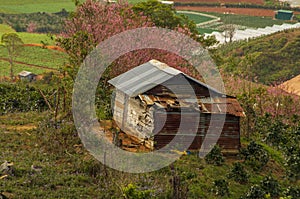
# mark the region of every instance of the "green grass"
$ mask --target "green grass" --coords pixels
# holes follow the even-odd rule
[[[0,33],[6,33],[15,32],[15,30],[8,25],[2,24],[0,24]]]
[[[50,36],[49,36],[46,34],[31,33],[23,32],[19,32],[17,33],[22,40],[25,44],[40,44],[43,42],[44,42],[48,45],[54,45],[55,43],[55,41],[51,40]],[[9,26],[4,24],[0,24],[0,38],[5,33],[16,33],[16,31],[12,28]]]
[[[46,112],[41,113],[31,112],[26,113],[17,113],[0,116],[0,152],[1,150],[0,159],[14,162],[14,175],[1,180],[0,183],[0,190],[10,198],[113,198],[123,198],[121,189],[130,183],[135,185],[142,189],[151,190],[154,195],[152,198],[172,198],[172,180],[174,175],[179,176],[181,186],[187,186],[189,190],[188,194],[188,198],[194,199],[203,198],[210,198],[214,199],[221,198],[229,199],[234,198],[238,198],[246,192],[251,185],[260,183],[264,176],[271,172],[274,167],[275,177],[284,188],[292,184],[282,177],[282,167],[272,162],[264,169],[260,172],[253,172],[251,168],[245,166],[246,171],[250,175],[249,182],[245,184],[240,184],[231,179],[226,178],[231,169],[234,161],[241,161],[236,157],[226,158],[224,165],[220,166],[209,165],[204,160],[199,158],[197,152],[192,152],[192,155],[183,156],[173,163],[174,171],[167,167],[151,173],[133,174],[116,171],[104,166],[92,157],[83,147],[79,138],[73,135],[75,131],[70,123],[61,124],[58,130],[51,126],[51,120],[50,113]],[[213,182],[218,179],[225,179],[228,183],[230,192],[230,196],[222,197],[216,196],[212,189],[214,187]],[[42,167],[42,171],[38,173],[31,170],[31,165],[38,165]],[[39,127],[36,129],[19,129],[29,125]],[[293,185],[299,185],[298,182]]]
[[[0,0],[0,12],[3,13],[23,13],[44,12],[48,12],[52,13],[61,11],[64,7],[67,11],[73,11],[75,7],[74,3],[70,0],[58,0],[54,1],[46,0],[21,0],[23,1],[17,0],[9,0],[11,1],[4,0]]]
[[[17,64],[16,62],[13,66],[14,75],[16,75],[22,71],[24,71],[23,70],[32,72],[36,74],[41,74],[46,72],[50,72],[51,70],[44,69],[40,68],[27,66],[22,64]],[[3,76],[9,77],[10,75],[10,67],[9,62],[1,60],[0,61],[1,66],[0,69],[0,79]]]
[[[40,43],[45,42],[47,46],[48,45],[54,45],[55,43],[55,41],[53,40],[51,40],[50,36],[46,35],[48,34],[43,34],[33,33],[19,32],[21,33],[17,33],[25,44],[42,44]]]

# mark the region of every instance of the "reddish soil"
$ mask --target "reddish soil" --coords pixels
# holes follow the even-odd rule
[[[47,46],[40,44],[24,44],[24,46],[36,46],[45,48],[59,51],[64,52],[65,52],[64,49],[61,48],[57,46]]]
[[[264,0],[175,0],[175,2],[190,2],[207,3],[224,3],[239,4],[239,3],[254,4],[263,5],[264,4]]]
[[[216,7],[200,7],[182,6],[176,6],[176,9],[179,10],[199,11],[202,12],[211,12],[226,13],[237,14],[241,15],[260,16],[266,16],[273,17],[274,15],[274,10],[261,9],[247,8],[234,8]]]

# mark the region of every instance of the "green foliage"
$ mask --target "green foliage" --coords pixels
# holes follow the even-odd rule
[[[63,20],[67,18],[69,14],[66,10],[63,9],[62,11],[52,14],[43,12],[43,13],[39,12],[35,13],[21,14],[7,14],[1,13],[0,16],[0,22],[5,23],[12,27],[12,28],[18,32],[25,32],[30,31],[28,32],[47,33],[58,33],[62,32],[63,28]]]
[[[175,29],[179,27],[183,28],[187,27],[191,32],[192,33],[192,37],[196,38],[198,34],[196,27],[196,24],[187,17],[184,15],[178,15],[176,14],[176,10],[171,5],[163,4],[160,2],[156,0],[148,0],[148,1],[135,4],[133,7],[134,12],[138,14],[138,13],[142,13],[146,16],[150,18],[153,23],[158,27],[173,29]]]
[[[275,119],[275,121],[273,120],[271,125],[267,127],[269,127],[269,131],[266,138],[266,142],[270,144],[279,147],[281,144],[281,146],[285,145],[288,141],[286,140],[285,133],[284,133],[287,129],[287,125],[282,122],[281,120]]]
[[[3,83],[1,84],[0,85],[0,115],[15,112],[39,111],[47,110],[47,106],[43,98],[39,92],[35,87],[29,85],[9,84]]]
[[[223,179],[218,179],[220,180],[215,180],[213,184],[214,184],[214,188],[212,190],[216,195],[221,196],[229,196],[230,194],[229,190],[228,183],[227,181]]]
[[[294,151],[286,156],[286,162],[287,172],[289,177],[294,180],[299,180],[300,178],[300,149],[298,148],[299,149],[295,148]]]
[[[133,184],[128,184],[128,185],[122,188],[123,194],[123,196],[127,199],[148,199],[150,197],[151,191],[152,190],[138,190],[138,188]]]
[[[261,187],[265,192],[266,194],[270,194],[270,195],[272,198],[277,197],[280,195],[281,191],[280,185],[279,184],[277,180],[272,177],[274,176],[268,175],[266,176],[265,176],[263,180],[261,182]]]
[[[135,13],[142,13],[146,16],[150,18],[153,23],[158,27],[167,28],[174,30],[175,29],[181,28],[186,29],[186,28],[190,31],[191,35],[190,36],[197,41],[201,42],[203,46],[210,46],[215,44],[216,42],[215,38],[213,37],[205,38],[204,40],[204,35],[199,36],[199,33],[194,20],[189,18],[187,15],[180,14],[176,14],[176,10],[172,6],[164,4],[156,0],[147,0],[149,1],[137,3],[133,7],[133,9]]]
[[[205,161],[209,164],[211,164],[215,165],[220,166],[224,163],[224,159],[223,155],[221,151],[221,148],[217,145],[215,145],[211,150],[205,157]]]
[[[249,176],[247,172],[245,170],[243,166],[240,162],[235,162],[233,165],[233,167],[228,175],[228,178],[233,179],[237,182],[240,183],[244,184],[248,182],[249,178]]]
[[[249,145],[245,148],[242,148],[240,152],[241,157],[244,159],[245,163],[251,167],[254,171],[258,171],[260,170],[268,163],[269,159],[269,155],[265,149],[259,144],[253,141],[251,141]]]
[[[241,199],[261,199],[265,198],[265,193],[262,188],[258,185],[255,185],[251,186],[249,190],[245,193],[246,194],[242,196]]]
[[[8,58],[10,65],[10,76],[12,80],[14,77],[13,63],[17,56],[23,48],[23,42],[19,35],[15,33],[4,33],[1,37],[1,44],[7,51]]]
[[[283,193],[284,196],[288,198],[289,196],[289,199],[296,199],[300,198],[300,187],[297,187],[289,186]]]

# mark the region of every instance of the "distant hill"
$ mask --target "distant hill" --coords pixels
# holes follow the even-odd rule
[[[282,32],[252,40],[248,42],[245,41],[232,43],[220,47],[214,52],[215,59],[220,68],[221,68],[226,72],[233,74],[247,76],[249,79],[258,81],[258,82],[270,85],[270,84],[284,82],[300,74],[300,29],[294,29]]]

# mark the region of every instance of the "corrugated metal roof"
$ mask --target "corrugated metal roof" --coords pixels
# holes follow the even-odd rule
[[[185,74],[178,70],[168,66],[167,64],[160,62],[156,60],[150,60],[150,61],[134,68],[108,81],[111,84],[117,88],[131,97],[134,97],[147,91],[155,87],[180,74],[181,74],[193,81],[217,93],[223,94],[222,93],[211,87]]]
[[[27,71],[23,71],[17,74],[20,76],[25,77],[32,74],[32,75],[36,75],[31,72]]]

